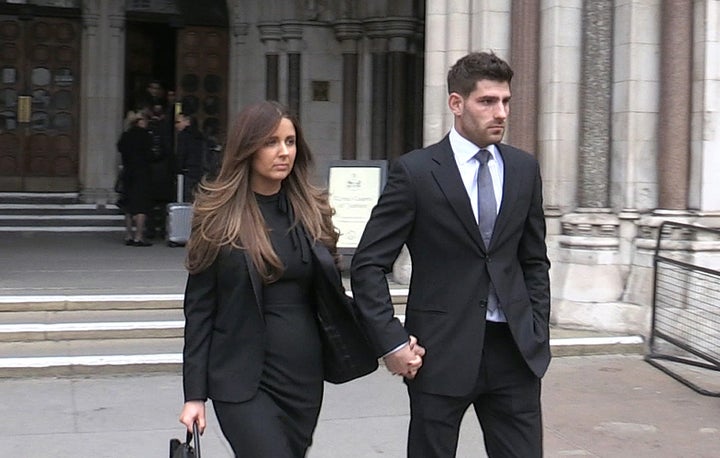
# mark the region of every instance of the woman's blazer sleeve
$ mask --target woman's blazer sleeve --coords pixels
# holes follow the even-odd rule
[[[206,400],[208,396],[208,374],[209,354],[212,337],[213,323],[217,307],[217,268],[218,260],[216,259],[208,268],[198,274],[189,274],[186,286],[184,302],[185,329],[184,336],[183,365],[183,380],[185,401],[194,400]]]

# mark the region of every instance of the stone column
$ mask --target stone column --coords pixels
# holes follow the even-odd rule
[[[243,106],[242,81],[242,75],[244,70],[248,64],[244,58],[248,53],[248,35],[250,28],[249,23],[244,21],[241,15],[237,12],[232,16],[231,33],[232,38],[230,51],[229,86],[229,91],[228,96],[229,104],[228,123],[231,123],[239,109]],[[231,131],[228,125],[226,132]]]
[[[388,71],[387,43],[381,21],[375,19],[369,19],[364,22],[367,35],[370,39],[370,46],[372,74],[371,103],[371,129],[370,160],[387,159],[387,144],[386,140],[388,115],[387,110],[388,104],[387,99]]]
[[[80,162],[81,199],[87,202],[112,203],[116,200],[114,185],[120,161],[116,146],[117,141],[122,132],[123,126],[124,62],[125,36],[124,27],[125,19],[123,6],[110,0],[83,1],[82,68],[81,95]]]
[[[632,218],[640,212],[655,208],[657,204],[657,179],[656,156],[658,132],[657,115],[659,108],[659,79],[660,1],[615,0],[613,70],[614,77],[613,90],[611,184],[611,207],[621,208],[624,214]]]
[[[410,43],[410,56],[411,62],[410,66],[412,74],[410,78],[409,77],[412,93],[408,96],[417,101],[409,116],[413,125],[407,130],[408,134],[406,140],[411,149],[417,148],[423,146],[423,115],[424,109],[423,105],[424,97],[424,73],[425,69],[424,48],[424,22],[418,21],[416,28],[414,37]]]
[[[545,206],[550,216],[574,209],[576,205],[577,162],[579,119],[579,93],[581,58],[581,48],[582,0],[542,0],[541,5],[541,50],[540,85],[543,89],[540,94],[540,106],[538,136],[538,154],[540,158],[544,183]]]
[[[408,74],[407,70],[409,41],[415,33],[415,22],[413,18],[389,18],[383,23],[388,39],[389,76],[388,87],[388,108],[387,157],[389,159],[398,157],[405,152],[405,136],[412,123],[412,118],[409,114],[407,99],[411,89],[408,85]]]
[[[610,207],[619,210],[618,216],[620,221],[619,248],[620,258],[619,267],[627,270],[622,302],[628,305],[636,305],[634,311],[642,311],[633,320],[643,333],[649,328],[650,305],[652,300],[653,254],[643,241],[643,224],[641,218],[643,213],[655,208],[657,200],[657,177],[656,158],[658,129],[657,118],[659,103],[659,68],[660,12],[661,2],[657,0],[614,0],[612,124],[610,175]]]
[[[451,124],[451,117],[447,102],[447,84],[446,80],[449,67],[448,63],[454,56],[455,60],[465,53],[469,45],[469,33],[449,33],[448,0],[436,0],[426,3],[425,52],[425,74],[423,142],[425,145],[439,141],[449,129]],[[463,15],[462,9],[456,14],[457,30],[469,30],[469,17],[467,7]]]
[[[362,25],[360,21],[350,20],[342,20],[335,24],[336,37],[341,43],[343,60],[342,111],[342,141],[341,158],[345,160],[357,160],[357,115],[358,105],[357,101],[358,91],[358,41],[362,34]]]
[[[283,38],[287,44],[288,66],[288,107],[299,119],[301,114],[301,50],[303,31],[301,22],[286,22],[282,24]]]
[[[266,50],[265,54],[266,72],[266,99],[271,100],[279,100],[279,61],[280,45],[282,37],[282,30],[279,23],[262,22],[257,25],[260,33],[260,40],[265,44]]]
[[[511,14],[512,0],[477,0],[473,1],[463,0],[449,0],[455,4],[462,3],[466,11],[471,11],[470,38],[470,45],[467,51],[492,51],[504,59],[508,59],[511,41]]]
[[[691,87],[692,55],[692,1],[666,1],[662,3],[661,13],[660,104],[658,138],[658,161],[659,183],[658,208],[674,210],[686,210],[688,201],[688,189],[690,153]]]
[[[720,139],[720,104],[719,100],[720,86],[720,0],[695,0],[695,33],[694,44],[695,48],[694,59],[693,90],[692,139],[692,164],[689,202],[690,208],[697,209],[704,213],[720,213]]]
[[[509,123],[510,129],[507,139],[508,143],[533,153],[537,151],[538,96],[539,42],[539,32],[540,4],[535,0],[512,0],[510,63],[514,71],[512,86],[513,98],[511,104],[511,111]]]
[[[583,27],[581,105],[579,163],[578,206],[582,208],[607,208],[609,204],[609,156],[611,132],[611,95],[612,73],[607,70],[612,68],[612,40],[613,0],[597,0],[583,3]]]

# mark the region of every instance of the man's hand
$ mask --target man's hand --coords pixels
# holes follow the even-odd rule
[[[417,338],[414,336],[410,336],[409,343],[393,353],[385,356],[384,359],[387,369],[394,375],[400,375],[409,379],[413,379],[422,365],[422,358],[425,353],[425,349],[421,346],[417,344]]]
[[[417,344],[417,339],[414,335],[410,335],[410,349],[417,355],[421,357],[424,357],[425,353],[425,348]]]

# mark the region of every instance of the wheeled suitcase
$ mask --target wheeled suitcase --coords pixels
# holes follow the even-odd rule
[[[187,242],[190,236],[192,217],[192,204],[183,201],[184,176],[180,173],[177,177],[177,202],[167,204],[166,231],[166,235],[167,245],[171,247],[184,246]]]

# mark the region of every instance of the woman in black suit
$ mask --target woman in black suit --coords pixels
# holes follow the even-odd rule
[[[241,112],[229,134],[226,151],[218,178],[200,183],[195,199],[192,235],[189,240],[186,264],[189,271],[184,307],[186,321],[183,372],[185,404],[179,419],[190,431],[195,420],[202,432],[206,424],[205,401],[211,399],[222,430],[237,456],[258,457],[303,457],[309,447],[319,414],[323,393],[323,371],[322,348],[314,307],[318,281],[342,291],[335,253],[338,234],[331,221],[332,211],[325,193],[309,183],[311,155],[297,122],[277,102],[261,102],[248,107]]]

